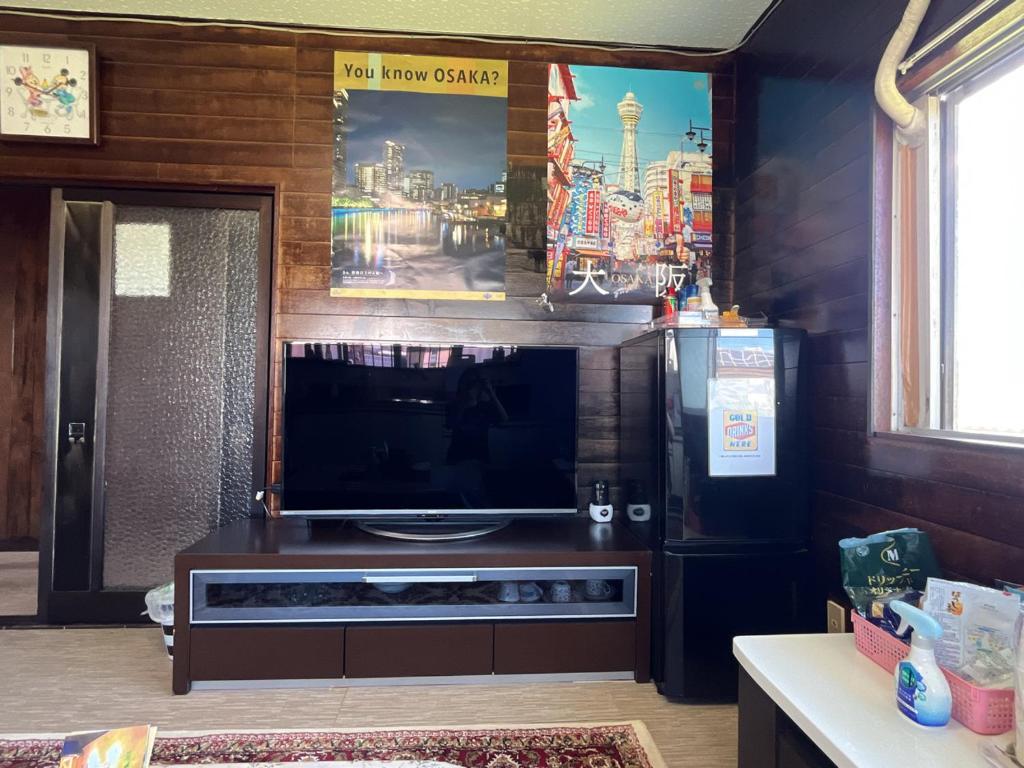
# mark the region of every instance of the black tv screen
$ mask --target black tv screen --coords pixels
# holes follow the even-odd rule
[[[286,342],[284,353],[283,454],[281,509],[283,515],[375,519],[470,518],[576,513],[577,350],[568,347]]]

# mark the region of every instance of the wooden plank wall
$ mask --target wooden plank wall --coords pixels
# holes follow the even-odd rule
[[[617,344],[642,329],[651,308],[560,305],[549,315],[535,301],[544,288],[542,179],[545,165],[546,62],[556,62],[713,71],[716,245],[715,260],[716,300],[725,305],[732,299],[734,83],[733,57],[683,57],[669,53],[617,52],[546,45],[349,36],[219,27],[188,27],[96,20],[65,21],[0,14],[0,30],[46,42],[66,38],[95,44],[100,62],[102,146],[96,148],[35,144],[0,144],[0,178],[74,183],[269,190],[275,195],[274,356],[272,368],[271,479],[280,477],[280,341],[289,338],[342,338],[571,344],[581,346],[581,485],[617,475]],[[507,301],[502,303],[335,299],[329,298],[332,50],[364,50],[509,59],[509,181],[528,186],[533,208],[522,208],[508,235],[518,246],[508,252]]]
[[[839,0],[787,0],[755,36],[738,65],[736,301],[811,332],[813,435],[814,542],[821,581],[833,595],[841,594],[836,542],[839,538],[913,524],[929,530],[943,565],[951,574],[989,582],[994,577],[1024,580],[1024,458],[1019,451],[989,450],[868,436],[868,414],[871,290],[873,81],[875,66],[906,4],[873,0],[853,4]],[[967,0],[936,0],[917,39],[924,41],[972,3]]]
[[[45,188],[26,190],[0,186],[0,517],[0,548],[32,547],[38,540],[42,483],[43,421],[49,221],[49,194]]]

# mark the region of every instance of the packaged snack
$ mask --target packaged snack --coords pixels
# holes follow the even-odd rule
[[[928,581],[924,609],[938,621],[943,630],[943,636],[936,642],[935,651],[938,663],[977,685],[988,687],[1009,687],[1013,685],[1015,650],[1021,616],[1020,598],[1013,594],[964,582],[954,582],[931,577]]]
[[[856,610],[866,618],[870,615],[871,601],[890,594],[912,590],[924,590],[928,579],[940,575],[927,533],[914,528],[908,528],[878,533],[864,538],[848,538],[839,541],[843,584]]]
[[[1022,602],[1022,609],[1024,609],[1024,585],[1018,584],[1011,582],[997,579],[995,583],[997,588],[1006,592],[1017,595]]]
[[[901,617],[892,610],[890,604],[893,600],[898,600],[914,607],[920,607],[924,596],[923,591],[913,590],[901,592],[894,592],[872,600],[869,614],[866,618],[871,622],[895,637],[907,643],[912,632],[909,623],[905,632],[901,635],[898,630],[902,623]]]

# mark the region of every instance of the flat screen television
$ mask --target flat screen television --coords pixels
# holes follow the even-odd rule
[[[462,521],[508,519],[525,516],[577,514],[577,349],[563,347],[368,343],[362,342],[312,343],[289,341],[284,348],[282,515],[384,521]]]

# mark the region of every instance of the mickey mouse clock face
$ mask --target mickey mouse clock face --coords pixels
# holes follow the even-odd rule
[[[95,75],[95,49],[83,46],[56,47],[0,42],[0,140],[49,141],[98,144]]]

